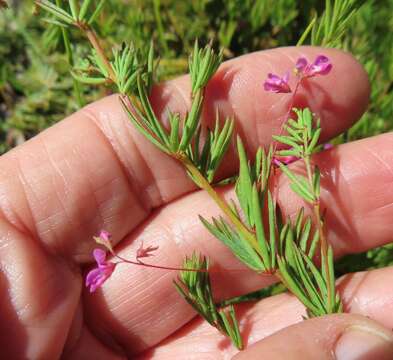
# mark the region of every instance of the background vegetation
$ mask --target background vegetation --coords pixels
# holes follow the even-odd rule
[[[296,45],[309,24],[314,21],[314,31],[301,40],[306,44],[315,44],[342,48],[353,53],[366,68],[372,84],[372,94],[369,108],[360,121],[344,135],[334,141],[338,143],[366,137],[391,130],[393,126],[393,44],[393,0],[339,0],[333,1],[309,0],[106,0],[103,10],[95,24],[95,28],[101,38],[105,40],[105,47],[109,52],[113,45],[130,40],[139,48],[148,45],[152,38],[161,57],[158,77],[162,80],[187,72],[187,59],[197,37],[202,44],[214,39],[215,46],[223,48],[226,59],[254,51],[280,46]],[[0,153],[4,152],[28,139],[87,103],[106,95],[106,91],[75,82],[70,75],[70,63],[79,66],[78,57],[83,58],[90,50],[78,31],[67,31],[73,47],[73,57],[64,47],[62,28],[43,21],[32,1],[15,1],[8,1],[10,8],[0,12]],[[342,259],[336,268],[340,273],[387,265],[393,262],[392,245]],[[331,29],[325,24],[334,24],[335,15],[339,25]],[[341,4],[346,11],[334,12]],[[344,16],[349,21],[343,21],[339,16]]]

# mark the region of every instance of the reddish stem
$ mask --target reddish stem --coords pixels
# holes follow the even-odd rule
[[[172,271],[181,271],[202,272],[217,273],[240,272],[248,272],[251,270],[245,269],[233,269],[213,270],[193,269],[178,267],[163,266],[151,264],[146,263],[139,260],[135,261],[129,260],[122,257],[114,253],[112,253],[113,256],[121,260],[122,261],[116,264],[125,263],[140,266]],[[266,273],[262,273],[259,275],[268,276],[273,276],[276,274]]]
[[[135,261],[129,260],[122,257],[116,254],[112,254],[117,258],[120,259],[122,263],[126,263],[134,265],[142,266],[159,269],[174,271],[182,271],[201,272],[207,272],[208,270],[195,269],[181,268],[174,267],[164,266],[149,264],[143,262],[139,260]]]
[[[281,125],[279,135],[281,135],[283,131],[284,126],[286,122],[289,118],[294,104],[295,98],[303,78],[298,78],[294,89],[288,110],[284,116],[283,115],[284,120]],[[276,142],[274,149],[273,156],[276,149],[277,143]]]

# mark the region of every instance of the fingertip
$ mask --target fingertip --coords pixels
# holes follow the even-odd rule
[[[279,360],[296,359],[314,359],[329,360],[333,358],[339,360],[372,359],[386,360],[391,359],[393,352],[393,336],[389,330],[383,327],[376,322],[362,316],[349,314],[334,314],[304,321],[288,327],[256,343],[244,351],[239,353],[233,358],[234,360],[267,358]]]

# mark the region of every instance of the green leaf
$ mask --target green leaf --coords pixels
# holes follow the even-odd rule
[[[319,198],[320,194],[320,181],[321,177],[319,168],[316,166],[314,167],[313,182],[313,190],[316,197]]]
[[[304,187],[300,186],[299,185],[295,183],[291,183],[290,186],[291,189],[300,197],[308,202],[313,203],[315,200],[313,196],[308,190],[304,190]]]
[[[292,181],[290,185],[291,189],[300,196],[307,201],[312,203],[315,201],[313,193],[310,191],[309,186],[305,179],[303,177],[299,177],[295,175],[292,171],[288,169],[288,167],[281,163],[279,163],[280,168],[288,178]]]
[[[301,144],[303,143],[302,132],[303,132],[302,129],[300,129],[294,128],[286,124],[285,129],[288,133],[293,139],[296,142]]]
[[[208,175],[208,181],[211,182],[213,181],[214,175],[227,151],[229,145],[231,141],[234,128],[234,120],[230,118],[226,119],[224,126],[220,132],[219,127],[218,116],[217,114],[217,119],[214,134],[212,141],[210,158],[211,158],[207,175]]]
[[[285,244],[285,240],[287,237],[287,235],[290,230],[290,219],[281,229],[280,233],[279,234],[279,246],[278,253],[281,257],[282,256],[285,254],[285,250],[284,248]]]
[[[216,328],[223,334],[230,338],[234,345],[241,349],[242,347],[242,341],[233,305],[230,305],[228,311],[219,307],[215,304],[211,285],[210,276],[208,271],[209,267],[208,260],[204,257],[198,256],[194,253],[191,258],[186,258],[183,264],[183,268],[187,270],[181,272],[174,284],[177,290],[184,299],[209,323]]]
[[[268,210],[269,232],[270,246],[271,262],[271,268],[274,269],[276,268],[276,225],[276,209],[271,192],[270,193],[270,190],[267,191],[268,197]]]
[[[170,136],[169,140],[170,146],[173,152],[177,152],[179,144],[179,132],[180,120],[180,116],[178,113],[174,114],[170,113],[169,115],[170,127],[171,128],[170,132]]]
[[[291,156],[300,157],[301,155],[297,150],[289,149],[287,150],[280,150],[276,151],[276,154],[279,156]]]
[[[334,258],[333,249],[331,245],[328,245],[328,252],[327,256],[328,260],[328,267],[330,276],[329,280],[330,280],[329,286],[330,284],[330,289],[332,290],[330,296],[330,304],[334,304],[335,302],[336,295],[334,289],[335,291],[335,281],[334,262]],[[333,308],[329,310],[331,310],[332,313],[334,310],[334,308]]]
[[[259,180],[260,184],[261,192],[266,191],[271,173],[273,156],[273,148],[271,145],[268,152],[266,153],[264,149],[261,149],[261,153],[262,163],[260,172],[256,169],[255,175],[255,179]]]
[[[300,250],[296,248],[293,242],[293,247],[294,257],[296,269],[296,273],[306,292],[309,298],[315,306],[319,309],[322,314],[327,313],[327,310],[324,302],[316,287],[314,285],[313,280],[310,275],[310,274],[306,268],[303,257],[302,256]]]
[[[317,18],[317,16],[314,16],[305,30],[299,39],[296,45],[297,46],[301,46],[304,42],[307,37],[311,32],[316,22]]]
[[[299,244],[301,250],[306,253],[309,246],[309,240],[311,229],[311,225],[312,223],[310,218],[308,217],[306,221],[305,222],[300,235]]]
[[[198,92],[193,99],[190,112],[187,115],[184,124],[182,137],[180,143],[179,149],[183,151],[188,147],[198,127],[202,108],[203,101],[203,97],[202,92]]]
[[[106,83],[106,79],[101,77],[88,77],[79,75],[76,73],[72,71],[71,70],[71,74],[73,78],[82,83],[93,85],[100,85]]]
[[[238,135],[237,142],[237,146],[240,165],[239,171],[239,175],[238,179],[236,183],[235,189],[240,205],[245,215],[247,224],[250,226],[254,226],[252,219],[251,213],[252,185],[252,181],[250,173],[250,168],[248,162],[247,156],[242,142],[240,137]]]
[[[78,19],[78,15],[79,11],[78,8],[78,4],[76,0],[68,0],[72,15],[73,18],[76,22]]]
[[[79,14],[79,20],[84,21],[85,21],[85,17],[92,1],[93,0],[84,0],[81,6]]]
[[[132,89],[136,89],[137,85],[137,81],[138,75],[140,71],[138,64],[137,56],[137,52],[131,44],[127,45],[123,43],[121,49],[117,49],[113,50],[114,61],[111,62],[112,68],[115,74],[116,82],[119,92],[123,94],[128,94]]]
[[[98,16],[101,12],[107,0],[100,0],[100,1],[96,7],[93,13],[89,19],[88,22],[89,25],[92,25]]]
[[[264,264],[261,259],[249,243],[227,225],[221,217],[219,220],[213,218],[213,224],[209,223],[204,217],[198,216],[203,224],[209,231],[213,235],[231,249],[235,256],[239,258],[242,262],[252,269],[256,271],[261,271],[265,270]]]
[[[234,334],[233,338],[236,339],[235,345],[236,345],[239,350],[243,349],[243,343],[242,338],[240,332],[238,321],[237,321],[235,312],[234,307],[232,304],[229,308],[229,313]]]
[[[263,167],[263,162],[264,152],[262,148],[260,147],[258,147],[255,158],[254,169],[255,174],[261,174]]]
[[[66,11],[47,0],[36,0],[36,4],[56,17],[60,20],[61,20],[70,25],[74,23],[74,20]]]
[[[283,136],[273,135],[273,139],[283,144],[291,146],[294,150],[298,151],[298,152],[300,155],[303,151],[302,147],[295,141],[291,138],[287,136]]]
[[[301,119],[298,118],[297,121],[296,121],[292,119],[288,119],[287,124],[288,124],[287,126],[292,128],[295,129],[303,131],[304,130],[304,126],[301,122]]]
[[[43,18],[42,20],[47,23],[50,24],[58,26],[64,28],[68,28],[69,25],[65,23],[55,19],[51,18]]]
[[[147,94],[147,90],[140,74],[138,74],[137,79],[137,84],[139,96],[140,101],[147,118],[154,130],[154,134],[159,138],[163,145],[169,145],[169,139],[163,127],[156,117],[152,108]]]
[[[200,49],[197,41],[195,41],[194,50],[190,58],[189,62],[189,66],[192,85],[192,94],[196,94],[200,90],[205,87],[212,76],[214,75],[222,61],[223,56],[222,51],[217,54],[213,51],[210,45],[207,45],[204,49]]]
[[[145,128],[146,123],[142,124],[138,118],[134,115],[132,111],[130,111],[127,105],[124,101],[122,98],[121,101],[123,108],[131,121],[139,132],[144,136],[152,143],[156,146],[162,151],[166,153],[169,153],[168,149],[157,140],[150,131]],[[137,111],[136,107],[133,108]]]
[[[325,309],[327,309],[328,300],[327,295],[327,288],[326,283],[322,276],[320,271],[319,270],[312,261],[306,254],[302,253],[302,256],[304,261],[310,270],[314,279],[317,284],[322,298],[325,305]]]
[[[319,129],[316,129],[309,144],[307,148],[307,153],[311,155],[313,153],[316,146],[320,137],[321,132],[321,128],[317,128]]]
[[[304,220],[304,208],[302,207],[298,213],[296,218],[295,225],[295,229],[296,239],[299,239],[301,232]]]
[[[286,286],[290,290],[308,309],[314,313],[318,313],[319,309],[312,303],[303,291],[301,286],[294,276],[290,274],[291,270],[286,263],[281,257],[278,257],[278,263],[280,272]]]
[[[235,314],[233,305],[232,304],[229,308],[229,320],[227,314],[225,310],[223,309],[219,310],[219,314],[223,324],[226,332],[229,336],[237,348],[240,350],[243,348],[243,345],[241,337],[237,320]]]
[[[261,207],[261,203],[260,205],[261,199],[255,183],[252,188],[252,215],[253,221],[255,225],[256,236],[259,244],[262,255],[262,260],[264,264],[264,269],[271,269],[270,258],[270,250],[265,236],[265,232],[262,218]]]
[[[309,252],[308,250],[307,256],[311,259],[313,259],[316,250],[319,243],[320,236],[319,235],[319,231],[317,228],[314,233],[313,238],[309,247]]]

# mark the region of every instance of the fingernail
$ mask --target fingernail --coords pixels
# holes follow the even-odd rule
[[[338,340],[335,349],[336,360],[366,360],[370,359],[377,360],[389,360],[393,359],[393,336],[374,328],[363,325],[354,325],[347,328]]]

